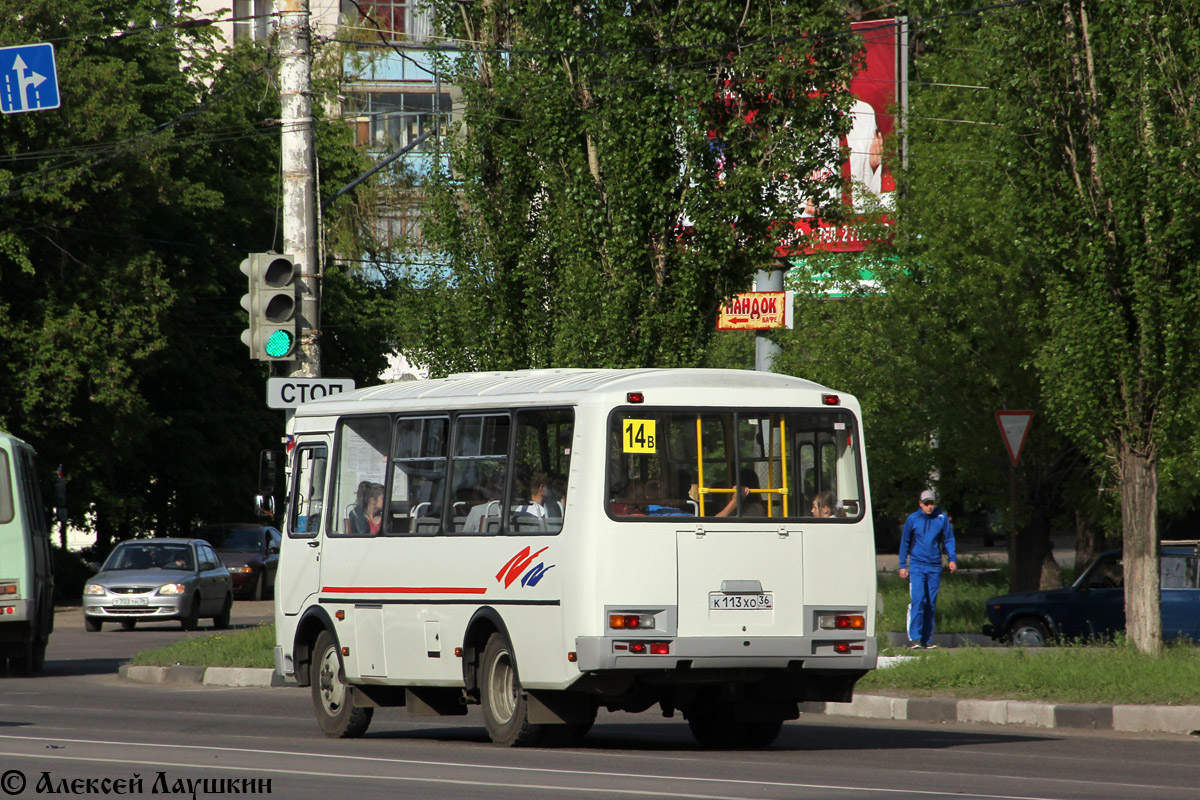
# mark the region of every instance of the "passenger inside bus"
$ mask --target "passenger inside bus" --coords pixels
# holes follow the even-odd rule
[[[610,501],[611,512],[618,516],[645,516],[644,498],[645,500],[644,488],[641,481],[630,478],[617,497]]]
[[[382,484],[366,481],[361,481],[358,487],[356,501],[353,508],[349,511],[347,519],[347,533],[354,535],[368,535],[380,533],[381,528],[384,488]]]
[[[661,480],[653,479],[645,483],[645,495],[647,512],[648,516],[691,516],[692,514],[675,505],[668,505],[668,503],[678,503],[682,506],[682,501],[671,500],[664,497],[664,487]]]
[[[745,468],[740,471],[738,491],[732,494],[726,506],[715,514],[715,516],[724,517],[734,515],[737,509],[738,496],[741,495],[741,517],[760,517],[767,516],[767,508],[761,496],[750,491],[759,489],[759,483],[757,475],[752,469]]]
[[[811,511],[811,516],[819,518],[827,518],[835,516],[835,502],[833,492],[826,490],[815,495],[812,500]]]

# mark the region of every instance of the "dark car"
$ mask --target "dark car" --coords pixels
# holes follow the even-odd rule
[[[118,545],[105,561],[99,573],[87,581],[81,598],[86,631],[100,631],[104,622],[117,622],[128,631],[140,622],[170,620],[179,620],[185,630],[196,630],[200,617],[212,618],[216,628],[228,628],[233,600],[231,576],[208,543],[197,539],[149,539],[127,541]]]
[[[1102,553],[1071,587],[1052,590],[1009,594],[990,598],[985,605],[990,623],[983,626],[983,633],[997,640],[1024,646],[1042,646],[1053,640],[1105,639],[1125,630],[1125,604],[1122,556],[1120,550]],[[1163,640],[1186,639],[1200,642],[1200,547],[1165,547],[1161,548],[1160,568]]]
[[[196,532],[196,536],[210,543],[232,576],[235,596],[256,600],[261,600],[273,594],[281,542],[281,533],[272,527],[246,523],[226,523],[201,526]]]

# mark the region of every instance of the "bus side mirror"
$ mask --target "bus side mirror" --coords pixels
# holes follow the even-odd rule
[[[258,495],[274,495],[276,481],[277,465],[280,455],[279,451],[269,450],[262,450],[260,454],[258,484]]]
[[[255,501],[255,515],[260,518],[274,520],[275,514],[275,499],[273,495],[257,495]]]

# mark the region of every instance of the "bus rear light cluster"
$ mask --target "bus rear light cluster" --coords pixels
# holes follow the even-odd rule
[[[670,642],[656,641],[653,642],[633,641],[626,642],[622,641],[613,642],[613,650],[616,652],[626,652],[637,655],[647,654],[654,655],[670,655]]]
[[[18,592],[18,586],[14,583],[7,583],[3,584],[0,584],[0,596],[7,595],[16,595]]]
[[[853,651],[863,651],[864,647],[861,643],[839,642],[833,645],[834,652],[838,654],[849,654]]]
[[[11,606],[6,607],[0,607],[0,614],[7,614],[11,615],[15,614],[15,608]]]
[[[656,619],[654,615],[648,614],[610,614],[608,617],[608,625],[610,629],[626,630],[641,630],[654,629],[656,626]]]
[[[837,615],[830,614],[826,615],[821,615],[818,619],[819,628],[826,630],[849,630],[860,631],[865,630],[865,617],[862,615],[840,614]]]

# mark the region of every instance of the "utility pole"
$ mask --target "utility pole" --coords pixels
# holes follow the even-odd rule
[[[292,256],[298,274],[299,300],[299,340],[294,361],[289,362],[287,377],[321,377],[320,346],[320,311],[321,277],[316,244],[314,152],[311,85],[311,38],[309,0],[281,0],[279,7],[278,47],[280,63],[281,133],[283,232],[283,253]]]
[[[755,370],[769,372],[773,371],[773,361],[780,352],[782,348],[768,337],[769,331],[756,331],[755,352]],[[784,277],[783,270],[779,268],[765,270],[758,270],[754,287],[755,291],[784,291]]]

